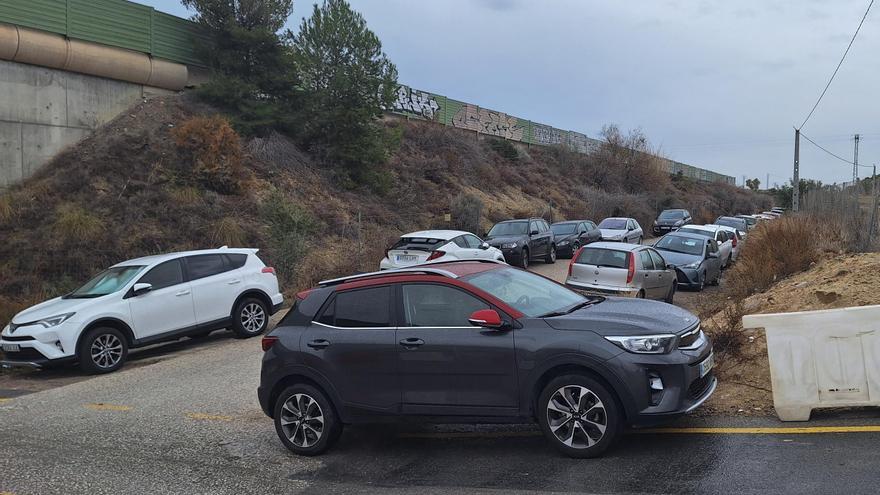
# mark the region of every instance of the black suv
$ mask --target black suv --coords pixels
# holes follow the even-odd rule
[[[554,235],[546,221],[541,218],[528,218],[503,221],[495,224],[483,239],[492,246],[501,249],[507,262],[526,268],[532,260],[542,260],[548,263],[555,263],[557,255],[557,247]]]
[[[652,227],[652,231],[655,236],[661,236],[676,230],[682,226],[692,223],[692,217],[689,211],[685,209],[668,209],[662,211],[655,220]]]
[[[656,301],[582,296],[547,278],[495,261],[457,261],[379,272],[323,282],[317,288],[299,293],[294,307],[262,342],[264,353],[258,397],[263,411],[272,418],[282,443],[296,454],[315,455],[324,452],[339,438],[344,424],[413,420],[454,423],[537,422],[550,443],[571,457],[595,457],[607,449],[625,425],[651,425],[670,420],[700,406],[715,390],[712,347],[694,315],[677,307]]]

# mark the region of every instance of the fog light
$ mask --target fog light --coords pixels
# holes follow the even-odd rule
[[[53,344],[62,352],[64,352],[64,350],[61,344],[60,340],[58,340]]]
[[[653,406],[659,405],[662,399],[664,392],[664,386],[659,373],[652,371],[648,371],[648,380],[651,404]]]
[[[662,379],[658,376],[651,376],[649,379],[650,388],[654,391],[662,391],[664,389]]]

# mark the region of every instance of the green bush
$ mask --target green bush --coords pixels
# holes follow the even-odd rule
[[[496,154],[509,161],[519,161],[519,152],[515,145],[510,141],[505,139],[494,138],[487,141],[489,146]]]
[[[269,195],[263,203],[261,209],[261,217],[268,227],[271,260],[279,272],[279,276],[286,282],[290,282],[294,280],[299,265],[307,250],[309,237],[317,230],[317,224],[315,220],[307,211],[291,201],[281,192],[275,191]]]

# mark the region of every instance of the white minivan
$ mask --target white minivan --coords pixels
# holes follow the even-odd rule
[[[125,261],[104,270],[78,289],[66,295],[49,300],[18,313],[0,333],[0,346],[4,355],[0,363],[3,367],[20,366],[38,368],[77,361],[86,372],[103,373],[114,371],[124,364],[129,349],[183,337],[200,337],[220,328],[231,328],[236,337],[245,338],[261,334],[267,327],[270,315],[278,310],[283,302],[274,268],[266,266],[256,255],[257,249],[231,249],[225,248],[157,255]]]

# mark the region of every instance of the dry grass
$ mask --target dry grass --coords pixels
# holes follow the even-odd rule
[[[15,213],[11,200],[10,195],[4,193],[0,198],[0,223],[5,223],[11,220]]]
[[[231,247],[241,247],[245,245],[246,241],[246,233],[239,223],[239,219],[227,216],[215,221],[212,225],[212,240],[214,245],[223,245]]]
[[[173,130],[172,134],[177,145],[190,153],[194,172],[202,184],[216,191],[223,193],[236,194],[246,189],[252,175],[243,165],[244,155],[239,137],[226,118],[216,115],[210,116],[196,116],[187,120]]]
[[[59,237],[68,241],[77,243],[86,242],[96,239],[100,233],[104,230],[104,224],[102,220],[79,205],[71,204],[62,204],[55,210],[55,215],[54,230]]]

